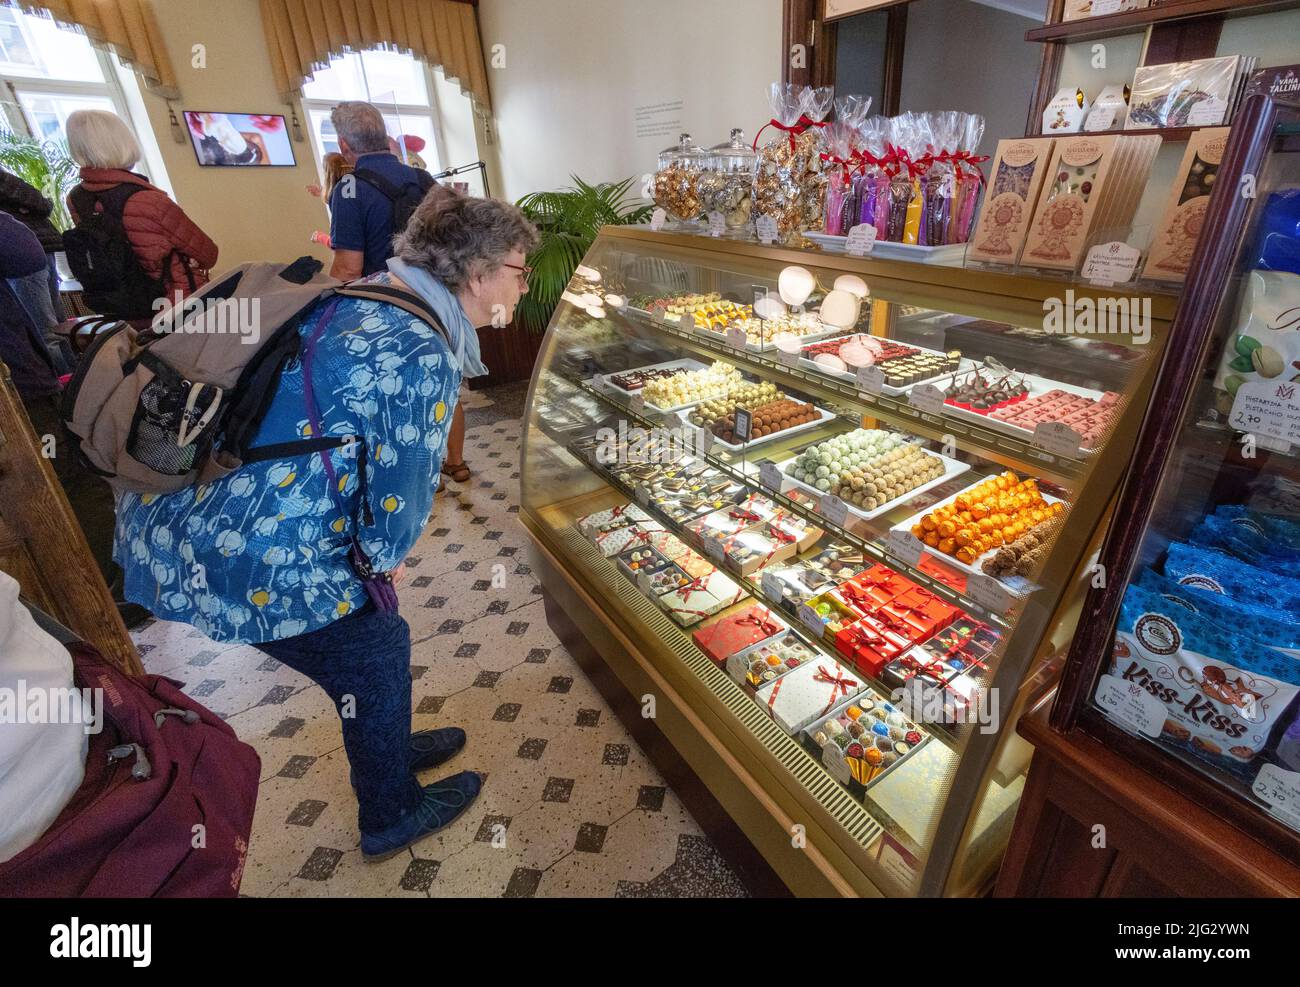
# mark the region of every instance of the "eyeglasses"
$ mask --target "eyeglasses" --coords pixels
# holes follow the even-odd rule
[[[513,269],[521,273],[518,275],[521,286],[527,288],[530,276],[533,271],[533,267],[526,265],[515,265],[503,262],[501,266]]]

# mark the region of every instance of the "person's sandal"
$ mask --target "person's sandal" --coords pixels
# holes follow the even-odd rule
[[[441,468],[442,473],[449,476],[456,482],[463,483],[468,481],[472,475],[466,463],[450,464],[444,462]]]

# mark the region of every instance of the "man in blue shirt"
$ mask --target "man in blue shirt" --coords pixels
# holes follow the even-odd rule
[[[331,119],[337,134],[340,152],[353,168],[353,172],[335,184],[329,199],[331,218],[330,238],[335,257],[329,274],[342,280],[351,280],[385,270],[386,260],[393,255],[393,237],[403,231],[395,225],[395,198],[407,195],[417,202],[434,183],[427,172],[403,164],[391,152],[382,114],[368,102],[351,101],[341,103],[331,111]]]

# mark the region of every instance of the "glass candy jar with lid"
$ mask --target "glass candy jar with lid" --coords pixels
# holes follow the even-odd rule
[[[677,144],[662,150],[658,157],[658,169],[653,180],[653,198],[656,205],[662,208],[670,218],[683,223],[692,222],[698,219],[702,211],[698,185],[705,154],[694,142],[689,134],[682,133]]]
[[[701,204],[706,215],[716,213],[721,216],[727,236],[745,238],[751,231],[753,182],[757,156],[747,143],[742,128],[733,128],[728,141],[710,148],[705,159],[699,185]]]

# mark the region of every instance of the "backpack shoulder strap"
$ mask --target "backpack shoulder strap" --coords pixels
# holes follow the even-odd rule
[[[364,169],[355,169],[352,173],[356,179],[363,181],[380,191],[392,203],[402,195],[401,189],[373,170]]]
[[[337,289],[337,293],[345,296],[389,303],[398,307],[431,326],[440,334],[446,344],[451,347],[450,334],[435,311],[418,295],[412,292],[386,285],[370,284],[349,284]]]
[[[143,186],[124,182],[98,192],[91,191],[80,185],[71,192],[69,198],[74,200],[77,213],[85,220],[94,214],[94,207],[97,202],[103,206],[104,212],[121,222],[127,200],[137,193],[145,190]]]

